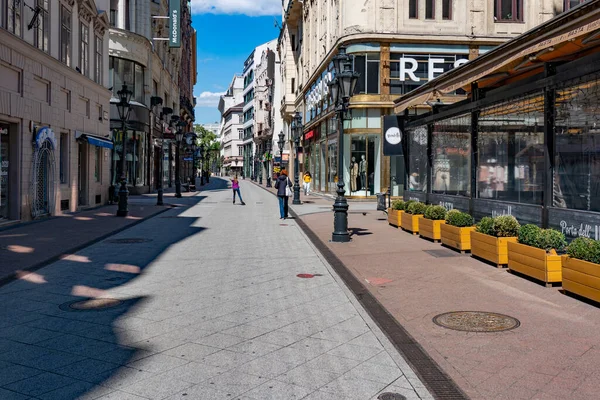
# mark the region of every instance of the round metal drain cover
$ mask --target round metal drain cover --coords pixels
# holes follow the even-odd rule
[[[450,312],[438,315],[433,318],[433,322],[438,325],[446,328],[460,331],[473,332],[498,332],[511,330],[520,327],[520,321],[512,317],[505,315],[491,312],[471,311],[460,311],[458,312]]]
[[[72,309],[82,311],[99,310],[103,310],[116,307],[124,303],[120,300],[112,298],[98,298],[96,299],[91,299],[70,303],[69,306]]]
[[[406,400],[407,398],[399,393],[385,392],[386,393],[382,393],[378,396],[378,400]]]
[[[153,239],[139,238],[125,238],[121,239],[115,239],[106,241],[109,243],[124,244],[131,244],[142,243],[151,242],[152,240]]]

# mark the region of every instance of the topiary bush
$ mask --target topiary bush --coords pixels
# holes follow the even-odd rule
[[[518,239],[519,243],[530,246],[537,247],[538,238],[541,228],[536,225],[532,224],[527,224],[522,226],[519,230]]]
[[[446,224],[457,227],[469,227],[473,226],[474,222],[473,218],[470,214],[458,211],[459,210],[452,210],[447,213],[446,218]]]
[[[480,220],[476,227],[476,231],[480,233],[495,236],[494,225],[494,219],[490,217],[485,217]]]
[[[514,237],[518,236],[520,225],[514,216],[507,215],[503,215],[494,218],[494,229],[496,237]]]
[[[409,206],[411,205],[409,204],[412,204],[416,202],[415,200],[407,200],[404,205],[404,210],[407,211]]]
[[[570,243],[567,248],[567,253],[570,257],[586,261],[593,263],[600,264],[600,241],[595,240],[583,237],[579,237]]]
[[[445,220],[446,216],[446,209],[442,206],[438,205],[434,205],[429,207],[428,208],[424,214],[425,219],[436,220]]]
[[[554,250],[557,252],[563,252],[567,245],[565,236],[563,233],[553,229],[540,229],[536,242],[535,247],[546,250],[547,252],[551,252]]]
[[[394,200],[392,203],[391,208],[394,210],[404,210],[405,208],[405,202],[402,200]]]
[[[409,214],[416,215],[423,215],[426,210],[427,206],[425,203],[417,202],[413,202],[408,205],[408,206],[405,211]]]

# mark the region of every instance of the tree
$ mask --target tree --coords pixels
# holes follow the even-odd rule
[[[217,140],[217,136],[213,132],[209,131],[200,125],[195,125],[194,130],[197,136],[196,141],[198,147],[202,146],[204,149],[204,159],[206,162],[203,167],[205,169],[209,168],[216,163],[220,154],[220,144]]]

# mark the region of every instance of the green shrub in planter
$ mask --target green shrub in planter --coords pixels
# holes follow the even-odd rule
[[[563,233],[553,229],[541,229],[538,234],[535,247],[546,250],[547,252],[551,252],[553,249],[557,252],[563,252],[566,246],[566,239]]]
[[[485,234],[492,236],[495,236],[494,225],[494,219],[490,217],[485,217],[480,220],[476,227],[476,231],[480,233]]]
[[[408,214],[417,215],[423,215],[426,210],[427,206],[425,203],[417,202],[412,202],[407,206],[406,211]]]
[[[530,246],[537,247],[537,243],[540,230],[542,229],[536,225],[532,224],[525,224],[519,229],[518,240],[519,243]]]
[[[518,236],[520,225],[515,217],[509,215],[497,216],[499,217],[494,218],[494,229],[496,237],[513,237]]]
[[[567,248],[567,253],[570,257],[586,261],[593,263],[600,264],[600,241],[595,240],[583,237],[579,237],[570,243]]]
[[[452,210],[447,213],[446,218],[446,224],[457,227],[469,227],[473,226],[474,222],[473,218],[470,214],[458,211],[459,210]]]
[[[409,205],[417,202],[414,200],[407,200],[404,204],[404,210],[407,211],[409,206],[411,206]]]
[[[394,210],[404,210],[405,208],[405,202],[402,200],[394,200],[392,203],[391,208]]]
[[[425,219],[436,220],[445,220],[446,216],[446,209],[442,206],[438,205],[434,205],[429,207],[428,208],[424,214]]]

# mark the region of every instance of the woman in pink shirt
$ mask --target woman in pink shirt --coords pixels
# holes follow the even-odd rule
[[[241,205],[246,205],[243,201],[240,191],[239,183],[237,175],[236,175],[232,181],[233,197],[233,204],[235,204],[236,192],[238,196],[240,201],[241,201]]]

